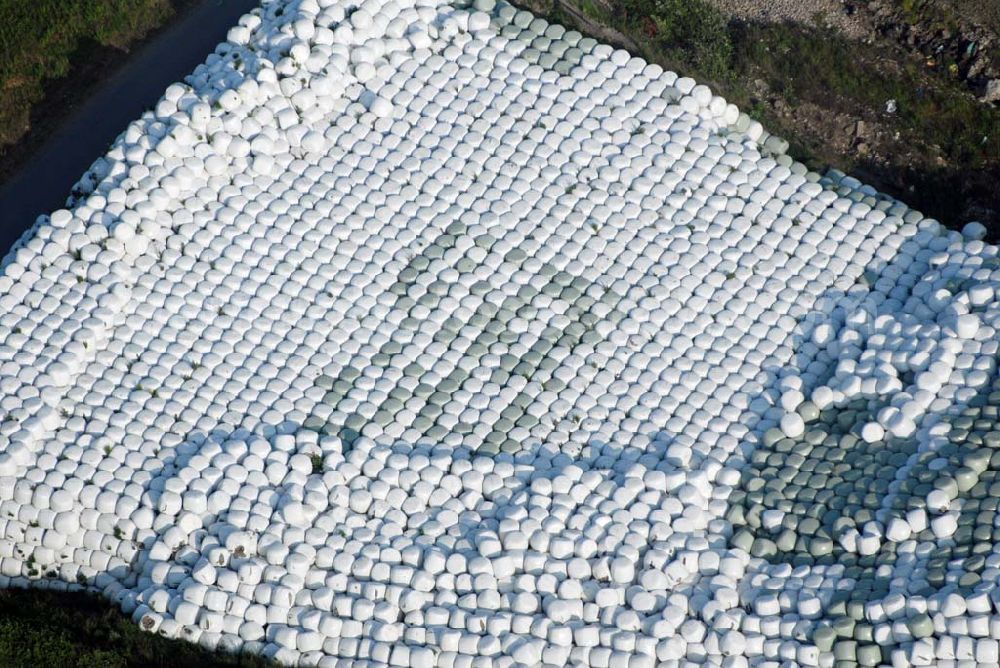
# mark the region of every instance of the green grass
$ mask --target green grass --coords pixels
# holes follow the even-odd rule
[[[925,22],[939,29],[945,29],[953,31],[957,31],[959,23],[953,9],[944,4],[922,0],[895,0],[902,13],[904,18],[910,24]]]
[[[603,23],[607,21],[609,17],[606,11],[601,7],[599,3],[594,0],[581,0],[580,4],[580,8],[584,16],[594,21]]]
[[[104,601],[88,595],[31,590],[0,591],[0,666],[12,668],[186,668],[195,666],[210,668],[268,668],[276,665],[258,657],[211,653],[185,641],[171,640],[140,630],[138,626]]]
[[[727,20],[719,11],[709,4],[700,0],[622,0],[618,7],[619,15],[627,28],[642,35],[646,44],[658,51],[662,59],[694,66],[705,80],[721,80],[728,76],[732,64],[733,45],[729,33]]]
[[[163,22],[174,11],[170,0],[0,0],[0,148],[17,141],[29,128],[31,108],[43,98],[45,82],[66,76],[71,70],[71,66],[86,60],[88,49],[97,46],[123,48]]]

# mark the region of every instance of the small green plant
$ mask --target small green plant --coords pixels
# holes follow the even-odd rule
[[[722,12],[704,0],[625,0],[621,6],[626,21],[669,60],[675,60],[690,70],[695,68],[704,77],[716,81],[728,78],[733,51],[733,47],[728,28],[728,21]]]
[[[607,20],[608,16],[608,12],[595,0],[582,0],[580,7],[582,13],[588,18],[597,22],[603,22]]]
[[[310,458],[313,473],[321,473],[323,470],[323,459],[321,455],[317,454],[312,454]]]

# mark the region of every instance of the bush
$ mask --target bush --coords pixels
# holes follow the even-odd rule
[[[682,65],[685,70],[712,81],[721,81],[729,76],[733,51],[727,19],[720,11],[704,0],[623,0],[620,8],[627,24],[651,41],[652,46],[668,60]]]

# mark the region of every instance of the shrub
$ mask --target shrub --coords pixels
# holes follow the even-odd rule
[[[727,78],[730,69],[733,49],[726,17],[717,9],[704,0],[624,0],[620,6],[625,21],[650,41],[653,47],[669,60],[685,65],[688,70],[711,80],[718,81]]]

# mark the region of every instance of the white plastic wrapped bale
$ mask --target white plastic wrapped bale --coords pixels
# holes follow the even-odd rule
[[[495,0],[459,7],[430,1],[270,1],[242,19],[208,61],[129,128],[83,178],[69,207],[42,218],[4,261],[0,289],[0,586],[33,584],[102,592],[147,630],[221,649],[267,654],[288,665],[479,666],[878,665],[998,665],[994,590],[1000,574],[996,513],[1000,392],[996,373],[999,261],[980,224],[959,235],[840,173],[821,177],[782,154],[786,144],[703,86]]]

